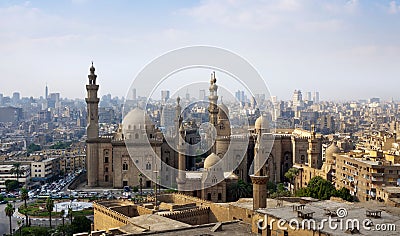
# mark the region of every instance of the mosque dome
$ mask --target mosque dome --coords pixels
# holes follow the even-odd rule
[[[210,168],[221,160],[220,159],[215,153],[212,153],[205,159],[204,164],[204,168],[206,169]]]
[[[229,119],[229,110],[227,106],[223,103],[219,105],[219,110],[218,115],[220,119]]]
[[[133,129],[128,127],[135,127],[133,126],[140,127],[138,126],[145,127],[142,125],[152,126],[153,124],[150,119],[150,117],[146,114],[144,110],[137,108],[134,109],[128,112],[123,119],[122,123],[124,129]]]
[[[340,149],[336,146],[336,142],[333,142],[326,150],[326,157],[332,157],[333,155],[333,154],[341,152],[340,151]]]

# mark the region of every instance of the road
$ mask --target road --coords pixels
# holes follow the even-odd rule
[[[0,207],[0,235],[8,234],[9,232],[9,219],[6,215],[5,212],[5,208],[7,204],[1,204]],[[17,221],[21,221],[21,219],[14,217],[12,217],[12,225],[13,229],[16,229],[18,226]],[[22,202],[16,202],[15,205],[16,209],[17,208],[24,203]],[[13,205],[14,207],[14,203],[12,203]]]

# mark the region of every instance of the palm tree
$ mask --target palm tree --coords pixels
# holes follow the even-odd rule
[[[142,187],[143,182],[143,178],[142,180],[143,175],[141,172],[139,175],[140,192],[140,196],[144,195],[143,194],[142,190],[144,189],[142,189],[143,185]]]
[[[49,213],[50,228],[52,228],[52,223],[51,214],[52,212],[54,207],[54,203],[53,199],[52,199],[49,197],[48,196],[46,203],[46,209]]]
[[[297,177],[299,173],[299,169],[293,167],[291,168],[285,173],[285,177],[288,178],[291,183],[294,187],[293,188],[293,192],[295,192],[296,188],[295,178]]]
[[[22,188],[21,191],[21,200],[25,201],[24,202],[24,211],[26,220],[26,224],[28,227],[28,218],[27,203],[28,198],[29,200],[28,190],[26,188]]]
[[[65,211],[63,208],[60,213],[60,214],[62,218],[62,235],[64,236],[65,234],[65,227],[64,229],[65,225],[65,222],[64,217]]]
[[[230,186],[229,193],[233,199],[237,199],[241,198],[248,197],[251,195],[251,187],[250,185],[245,183],[243,180],[239,180],[238,182]]]
[[[12,169],[11,168],[11,173],[16,175],[18,184],[19,187],[19,179],[21,175],[25,173],[25,170],[21,168],[21,163],[14,163]]]
[[[12,223],[11,218],[13,215],[15,210],[11,203],[7,203],[5,210],[6,216],[10,217],[9,218],[9,225],[10,235],[12,235]]]

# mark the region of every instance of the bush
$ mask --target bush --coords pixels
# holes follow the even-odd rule
[[[33,226],[29,227],[23,227],[22,230],[22,235],[27,236],[50,236],[49,228],[36,226]]]
[[[15,180],[7,180],[5,181],[6,189],[8,192],[16,189],[19,187],[19,183]]]

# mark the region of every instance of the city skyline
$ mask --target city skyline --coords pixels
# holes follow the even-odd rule
[[[0,39],[0,47],[3,52],[0,57],[0,69],[2,76],[3,93],[10,96],[15,91],[34,97],[43,96],[46,81],[50,91],[60,92],[67,98],[85,98],[83,91],[74,88],[85,85],[88,64],[94,60],[102,86],[99,92],[101,96],[110,93],[117,97],[125,96],[127,88],[141,68],[155,58],[171,50],[192,45],[212,45],[230,50],[244,57],[259,70],[272,94],[283,100],[289,100],[293,90],[298,89],[305,91],[319,91],[323,100],[345,99],[350,100],[380,97],[384,100],[399,99],[396,91],[398,60],[400,54],[399,25],[400,1],[322,1],[317,3],[302,1],[258,1],[249,3],[237,1],[224,1],[216,3],[211,1],[170,2],[154,4],[122,1],[112,4],[105,1],[76,0],[55,2],[47,1],[5,1],[0,4],[1,20],[3,27]],[[20,86],[27,84],[36,86]]]

